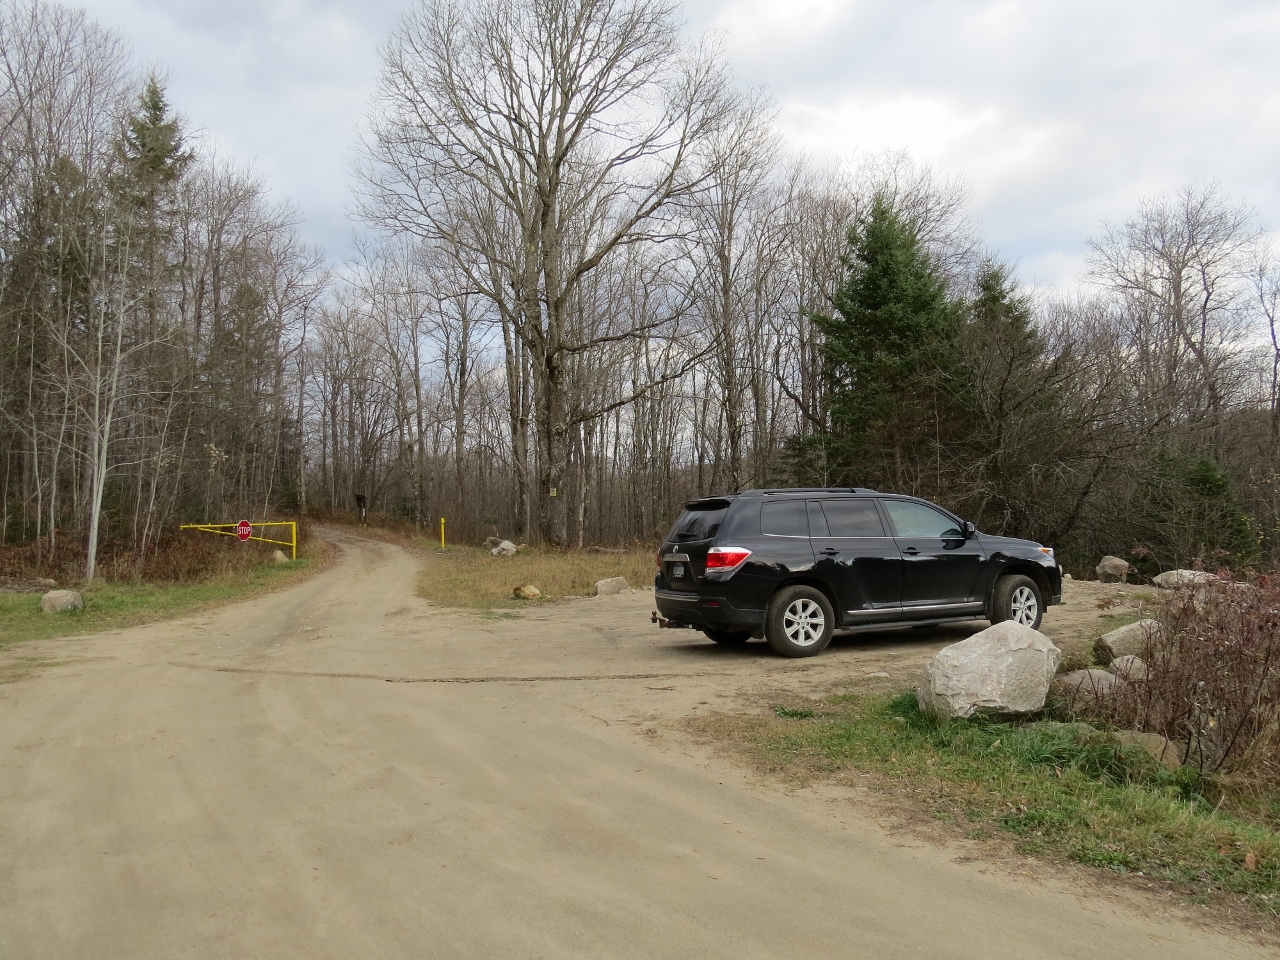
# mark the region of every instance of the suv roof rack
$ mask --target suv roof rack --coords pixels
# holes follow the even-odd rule
[[[766,489],[759,491],[764,495],[792,494],[797,493],[841,493],[874,494],[878,492],[870,488],[854,487],[800,487],[796,488],[788,488]]]

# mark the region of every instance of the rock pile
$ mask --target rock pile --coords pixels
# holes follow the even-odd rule
[[[1131,684],[1142,684],[1150,678],[1150,670],[1145,661],[1135,655],[1125,653],[1110,660],[1108,669],[1094,668],[1072,671],[1055,678],[1051,686],[1052,695],[1070,710],[1084,710],[1098,705],[1119,693]]]

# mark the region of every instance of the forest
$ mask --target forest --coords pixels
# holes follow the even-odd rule
[[[71,8],[38,0],[0,0],[0,540],[34,566],[75,564],[84,578],[136,576],[182,522],[351,515],[359,497],[376,517],[475,541],[492,534],[562,547],[657,541],[689,498],[756,487],[855,485],[925,496],[990,531],[1053,544],[1065,566],[1083,574],[1106,552],[1149,572],[1185,565],[1273,568],[1280,554],[1280,261],[1254,211],[1214,181],[1134,200],[1129,216],[1088,238],[1087,272],[1072,289],[1031,288],[984,240],[961,178],[894,152],[823,166],[787,150],[768,91],[741,89],[714,40],[686,37],[680,5],[662,0],[414,0],[382,48],[382,71],[350,181],[361,255],[335,263],[300,239],[300,211],[274,201],[260,176],[218,157],[167,93],[162,77],[138,69],[126,41]]]

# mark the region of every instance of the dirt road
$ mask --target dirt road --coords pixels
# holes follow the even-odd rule
[[[414,596],[415,563],[397,547],[333,533],[343,555],[333,569],[294,589],[189,619],[75,640],[23,645],[4,656],[49,659],[25,678],[0,687],[0,958],[736,958],[1222,958],[1273,955],[1237,940],[1142,915],[1141,901],[1098,897],[1066,881],[1030,881],[940,848],[906,841],[859,817],[857,808],[763,787],[675,740],[645,735],[657,720],[706,709],[748,684],[908,668],[964,630],[840,642],[814,663],[770,657],[761,643],[730,651],[648,625],[645,593],[548,605],[512,620],[440,611]]]

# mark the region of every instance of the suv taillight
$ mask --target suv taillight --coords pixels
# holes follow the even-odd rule
[[[744,548],[734,547],[712,547],[707,552],[705,564],[705,570],[709,572],[713,571],[734,572],[748,559],[752,551]]]

